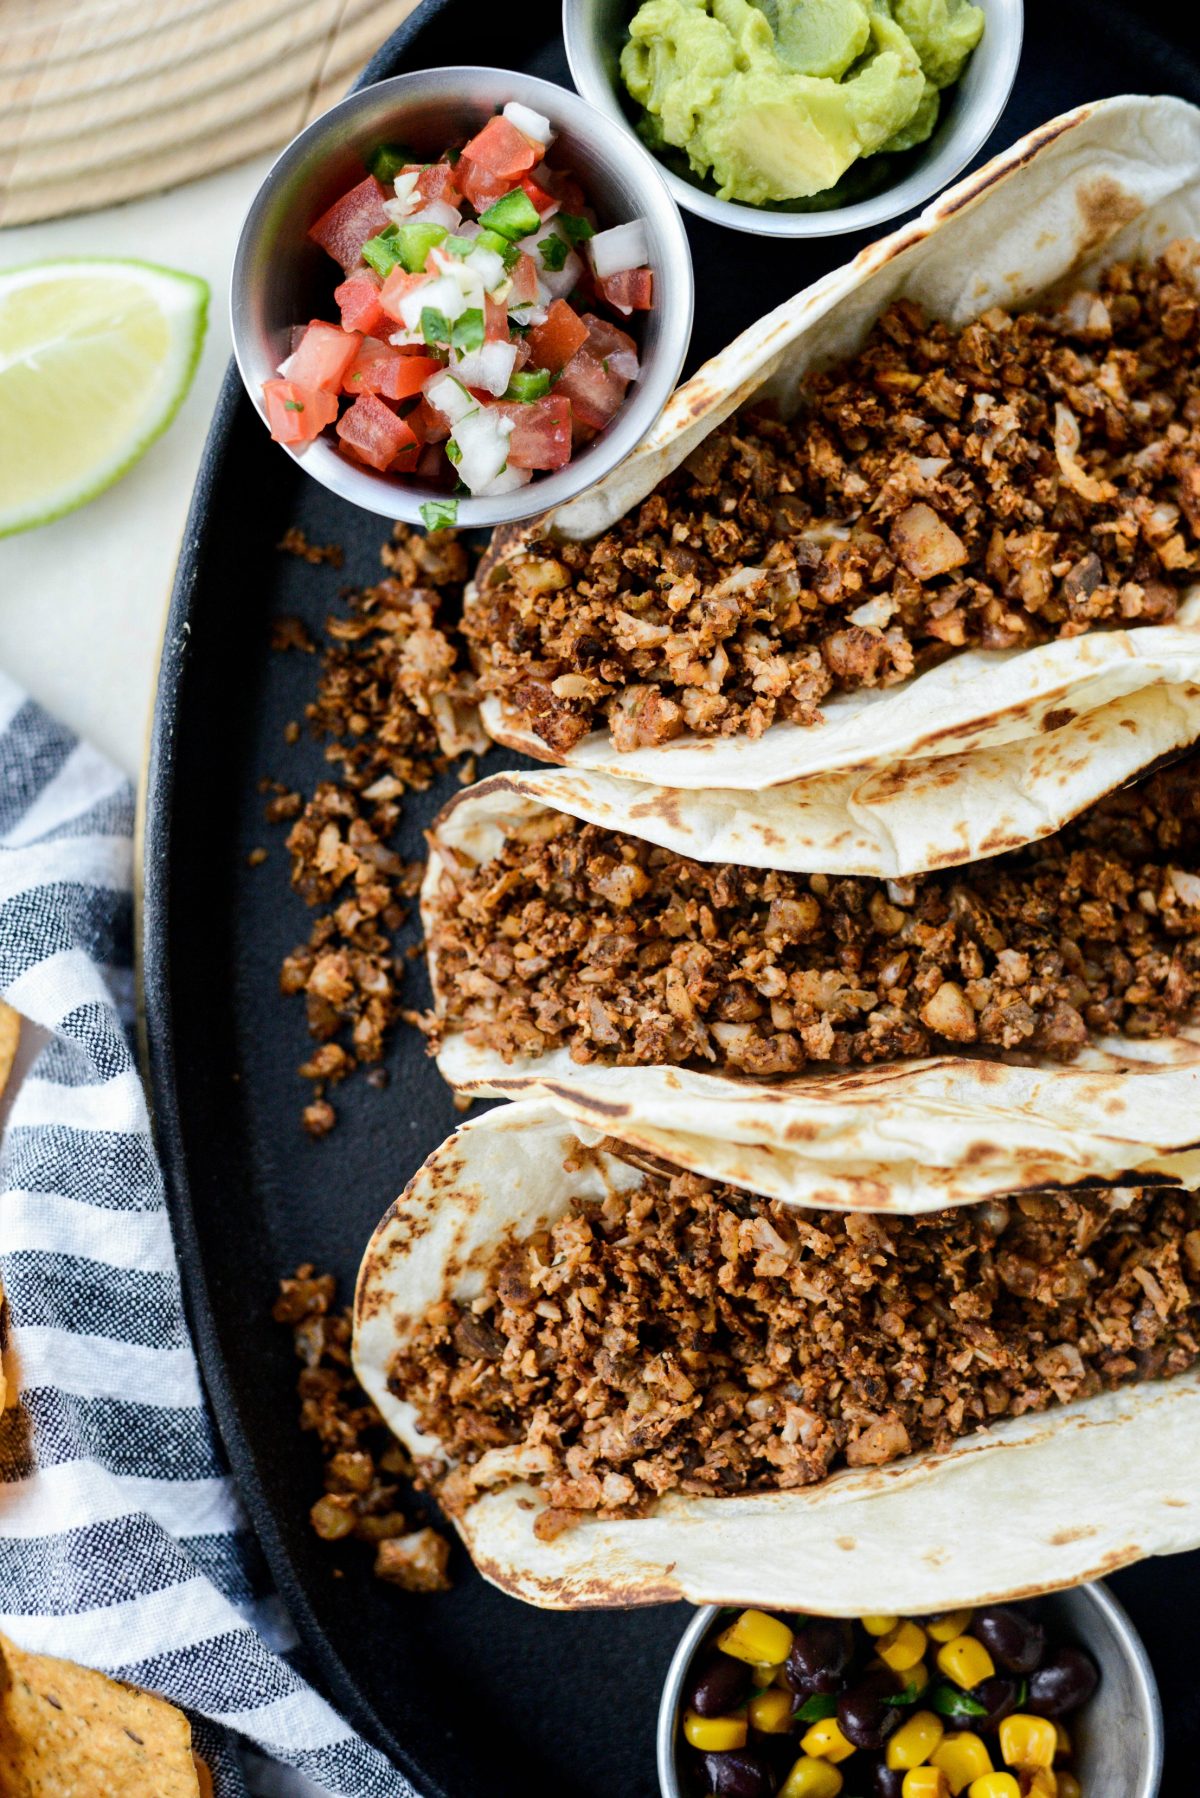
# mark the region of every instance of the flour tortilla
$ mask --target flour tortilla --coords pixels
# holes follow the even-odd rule
[[[619,1521],[586,1519],[550,1542],[538,1541],[531,1526],[544,1500],[526,1481],[485,1492],[455,1522],[482,1574],[505,1591],[542,1607],[564,1609],[688,1601],[751,1604],[841,1615],[869,1614],[879,1609],[918,1615],[982,1602],[1014,1599],[1092,1579],[1145,1556],[1188,1550],[1200,1544],[1200,1372],[1137,1386],[1035,1416],[1009,1420],[938,1455],[916,1455],[880,1468],[841,1471],[810,1490],[707,1499],[669,1493],[648,1518]],[[482,1266],[506,1235],[526,1236],[562,1215],[570,1191],[596,1197],[637,1186],[641,1175],[608,1146],[594,1147],[568,1185],[561,1168],[581,1138],[596,1143],[542,1101],[526,1102],[494,1110],[459,1130],[430,1157],[378,1226],[362,1263],[356,1297],[354,1360],[359,1379],[396,1435],[417,1458],[444,1459],[439,1441],[418,1430],[412,1409],[386,1384],[390,1361],[430,1304],[446,1297],[469,1300],[482,1289]]]
[[[450,1085],[469,1095],[515,1098],[538,1095],[581,1125],[612,1130],[647,1152],[796,1205],[920,1213],[1011,1191],[1097,1180],[1109,1183],[1160,1178],[1200,1185],[1200,1029],[1159,1041],[1113,1038],[1088,1048],[1075,1062],[1020,1066],[956,1053],[766,1083],[668,1066],[617,1067],[576,1063],[565,1049],[509,1062],[451,1030],[438,1053],[438,1066]],[[427,937],[434,923],[433,900],[448,855],[482,861],[495,854],[509,829],[547,807],[637,833],[708,860],[740,847],[755,813],[729,795],[728,811],[713,807],[714,796],[673,794],[670,805],[649,816],[645,790],[572,769],[494,775],[451,801],[435,824],[422,902]],[[801,866],[887,873],[886,865],[859,863],[842,847],[843,836],[862,822],[831,807]],[[971,818],[994,819],[977,782],[930,789],[933,841],[938,840],[937,808],[946,800],[946,820],[956,820],[968,798]],[[917,820],[911,815],[868,839],[880,856],[890,846],[909,845],[902,870],[913,873]],[[429,967],[437,1005],[444,997],[435,955]]]
[[[898,296],[914,299],[939,318],[959,327],[992,305],[1026,308],[1066,283],[1087,283],[1104,264],[1121,257],[1154,256],[1175,236],[1200,236],[1200,110],[1172,96],[1124,96],[1077,108],[1037,129],[947,191],[921,215],[752,325],[681,387],[638,449],[603,480],[535,522],[498,532],[478,574],[482,586],[540,535],[591,539],[642,500],[713,428],[750,399],[774,399],[786,415],[797,410],[808,371],[856,353],[879,314]],[[1082,691],[1108,638],[1091,634],[1022,651],[965,653],[899,687],[834,695],[824,704],[824,725],[773,724],[759,740],[691,736],[621,755],[600,730],[560,757],[489,697],[483,708],[484,725],[497,741],[537,758],[677,788],[717,787],[753,792],[819,774],[986,750],[1052,728],[1065,691]],[[1121,656],[1159,627],[1115,633]]]

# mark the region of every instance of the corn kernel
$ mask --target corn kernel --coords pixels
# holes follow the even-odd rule
[[[912,1621],[904,1620],[885,1636],[879,1639],[876,1645],[879,1657],[895,1672],[904,1673],[922,1660],[926,1645],[926,1633]]]
[[[720,1752],[743,1747],[747,1739],[747,1723],[745,1718],[729,1716],[705,1718],[690,1710],[685,1713],[683,1724],[684,1737],[690,1745],[704,1752]]]
[[[974,1780],[968,1790],[968,1798],[1022,1798],[1017,1781],[1011,1774],[1002,1772],[993,1772]]]
[[[993,1771],[990,1755],[982,1738],[973,1732],[961,1731],[946,1734],[930,1757],[931,1763],[945,1772],[953,1798],[957,1798],[972,1782]]]
[[[1023,1773],[1022,1780],[1024,1791],[1024,1798],[1057,1798],[1058,1788],[1058,1779],[1053,1769],[1040,1767]]]
[[[886,1763],[889,1769],[897,1770],[917,1768],[929,1760],[940,1743],[944,1734],[944,1726],[939,1717],[930,1711],[918,1711],[888,1739],[886,1750]]]
[[[922,1660],[904,1674],[907,1687],[915,1688],[918,1694],[923,1693],[930,1684],[930,1676],[927,1664]]]
[[[1014,1713],[1000,1723],[998,1732],[1002,1756],[1007,1766],[1025,1769],[1052,1767],[1057,1744],[1054,1724],[1050,1720],[1027,1714]]]
[[[1056,1756],[1069,1756],[1072,1752],[1072,1743],[1070,1735],[1061,1721],[1055,1720]]]
[[[846,1759],[854,1752],[854,1745],[845,1737],[835,1717],[815,1721],[801,1738],[800,1745],[806,1755],[836,1763]]]
[[[787,1732],[790,1727],[795,1701],[794,1693],[774,1687],[770,1687],[751,1698],[748,1709],[749,1724],[757,1731],[770,1734]]]
[[[923,1765],[911,1769],[905,1773],[901,1791],[901,1798],[947,1798],[949,1789],[944,1772],[930,1765]]]
[[[785,1664],[777,1666],[767,1665],[754,1665],[752,1672],[752,1685],[755,1690],[763,1690],[769,1688],[772,1684],[783,1683],[781,1677],[785,1670]]]
[[[1064,1771],[1058,1774],[1058,1789],[1057,1798],[1082,1798],[1082,1788],[1079,1781],[1074,1774]]]
[[[938,1667],[943,1674],[964,1689],[969,1690],[995,1674],[995,1666],[990,1655],[982,1643],[969,1635],[962,1635],[939,1647],[936,1658]]]
[[[876,1615],[862,1617],[861,1621],[864,1629],[869,1635],[877,1637],[887,1635],[900,1621],[896,1616]]]
[[[817,1759],[804,1755],[794,1764],[780,1790],[779,1798],[838,1798],[843,1786],[843,1775],[826,1759]]]
[[[950,1641],[967,1631],[974,1613],[968,1609],[962,1609],[945,1613],[927,1622],[924,1627],[928,1636],[935,1641],[941,1643]]]
[[[717,1637],[717,1645],[723,1652],[748,1663],[760,1666],[775,1666],[787,1660],[793,1641],[793,1632],[780,1621],[759,1610],[747,1608]]]

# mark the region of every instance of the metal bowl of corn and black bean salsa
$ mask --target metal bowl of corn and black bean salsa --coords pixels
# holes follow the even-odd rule
[[[1104,1587],[1094,1584],[1027,1603],[988,1605],[918,1619],[881,1615],[848,1620],[738,1607],[709,1607],[697,1613],[676,1651],[663,1694],[657,1739],[662,1798],[1155,1798],[1161,1775],[1161,1715],[1149,1662],[1127,1617]]]

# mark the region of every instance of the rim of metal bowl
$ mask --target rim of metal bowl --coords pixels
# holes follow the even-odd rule
[[[1164,1738],[1161,1702],[1154,1674],[1144,1645],[1127,1612],[1103,1582],[1093,1582],[1051,1594],[1047,1597],[1069,1597],[1090,1604],[1108,1622],[1125,1653],[1148,1727],[1145,1766],[1137,1787],[1122,1794],[1120,1798],[1157,1798],[1162,1776],[1164,1753]],[[683,1798],[677,1763],[677,1722],[683,1686],[688,1669],[722,1607],[709,1604],[698,1609],[685,1630],[671,1659],[661,1695],[656,1734],[656,1757],[661,1798]]]
[[[1024,33],[1024,0],[980,0],[990,16],[983,43],[992,27],[992,45],[985,63],[984,86],[941,144],[905,178],[867,199],[823,212],[774,212],[742,203],[721,200],[655,161],[670,192],[680,206],[717,225],[751,234],[796,240],[834,236],[877,227],[919,207],[939,195],[980,150],[1002,115],[1016,79]],[[637,142],[635,133],[605,72],[590,52],[581,0],[563,0],[563,32],[571,75],[582,96]],[[972,55],[981,56],[982,44]]]
[[[535,76],[479,65],[460,65],[405,73],[352,92],[299,133],[275,159],[255,194],[240,229],[230,285],[230,315],[234,354],[248,397],[266,427],[257,386],[276,372],[263,366],[250,295],[252,262],[269,214],[272,195],[280,184],[296,176],[362,114],[378,110],[382,99],[395,100],[395,128],[400,129],[406,100],[468,93],[488,102],[500,94],[538,107],[592,147],[597,159],[639,193],[639,206],[649,222],[656,275],[665,274],[670,300],[661,313],[661,337],[614,422],[564,469],[537,475],[527,486],[493,498],[458,495],[457,529],[489,527],[530,518],[577,495],[608,473],[636,447],[658,417],[679,380],[690,342],[694,310],[694,270],[685,226],[662,169],[634,136],[573,90]],[[320,438],[303,452],[279,445],[306,474],[347,500],[379,516],[418,524],[421,504],[448,496],[428,486],[407,485],[356,467]]]

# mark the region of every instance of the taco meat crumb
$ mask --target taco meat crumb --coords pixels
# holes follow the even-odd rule
[[[1138,1381],[1181,1373],[1200,1359],[1200,1196],[1171,1188],[1031,1193],[916,1218],[797,1210],[694,1175],[647,1170],[640,1185],[597,1201],[575,1196],[551,1229],[500,1246],[469,1306],[445,1301],[431,1308],[389,1370],[392,1390],[416,1407],[420,1428],[441,1439],[454,1468],[424,1468],[447,1509],[461,1509],[483,1488],[532,1477],[546,1502],[534,1528],[549,1539],[587,1512],[609,1517],[643,1514],[666,1491],[708,1496],[815,1484],[840,1467],[873,1467],[914,1451],[939,1450],[990,1424]],[[586,1152],[563,1170],[567,1189]]]
[[[749,412],[718,428],[644,501],[592,542],[539,541],[497,557],[467,624],[485,692],[500,696],[508,715],[561,756],[592,730],[607,728],[618,752],[659,745],[683,733],[757,738],[773,722],[815,723],[829,693],[891,685],[959,648],[1013,649],[1108,626],[1169,622],[1200,563],[1200,244],[1179,240],[1152,264],[1117,263],[1055,310],[1014,314],[995,306],[961,330],[928,320],[912,300],[895,301],[854,360],[808,378],[803,412],[789,425]]]
[[[576,1063],[686,1065],[759,1077],[793,1075],[811,1064],[856,1065],[949,1051],[1073,1059],[1090,1040],[1113,1033],[1138,1038],[1169,1036],[1195,1014],[1200,985],[1200,754],[1102,800],[1056,835],[992,860],[899,881],[795,874],[697,862],[627,835],[545,810],[514,826],[493,859],[474,865],[446,844],[428,940],[436,962],[439,1016],[427,1025],[434,1044],[453,1031],[509,1060],[566,1049]]]

